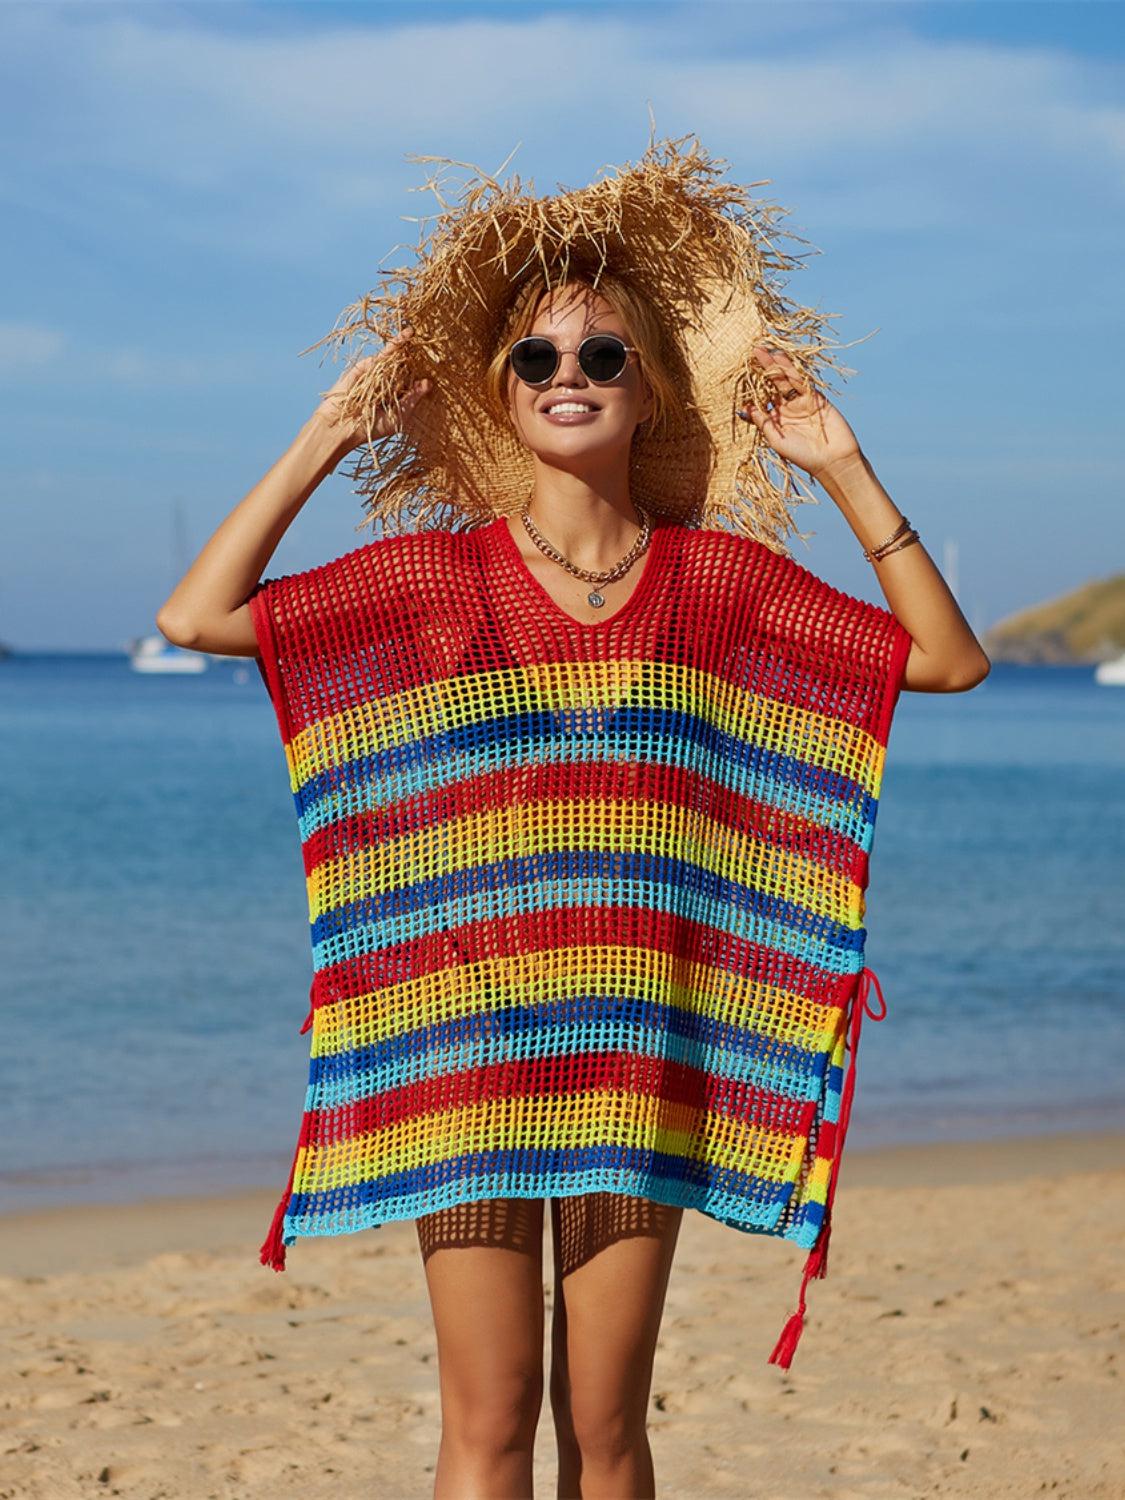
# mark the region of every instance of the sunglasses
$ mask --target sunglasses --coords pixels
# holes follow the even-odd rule
[[[528,336],[514,343],[509,352],[509,363],[516,376],[527,385],[536,386],[546,384],[556,373],[563,353],[576,351],[580,368],[586,377],[596,383],[606,383],[617,379],[625,369],[629,354],[637,351],[615,335],[602,334],[586,337],[575,351],[561,350],[546,336]]]

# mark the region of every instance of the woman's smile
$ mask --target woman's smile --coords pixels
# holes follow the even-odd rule
[[[549,421],[557,425],[580,425],[593,420],[599,409],[591,403],[574,398],[555,398],[544,405],[541,409],[541,414]]]

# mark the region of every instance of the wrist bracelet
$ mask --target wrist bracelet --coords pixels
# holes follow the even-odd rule
[[[896,528],[884,541],[869,549],[864,549],[863,556],[867,560],[877,559],[881,553],[906,532],[911,529],[909,520],[905,516]]]
[[[911,529],[909,533],[894,545],[885,548],[872,555],[875,561],[880,561],[890,554],[920,541],[919,533],[915,529]]]

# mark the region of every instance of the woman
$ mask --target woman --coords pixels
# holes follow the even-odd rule
[[[559,1449],[559,1496],[652,1496],[657,1492],[645,1424],[656,1345],[683,1205],[617,1190],[528,1197],[480,1197],[416,1218],[437,1336],[443,1421],[434,1497],[531,1495],[533,1439],[543,1396],[542,1203],[550,1196],[555,1269],[550,1396]],[[501,520],[544,606],[580,625],[601,627],[627,612],[650,567],[648,522],[631,493],[630,460],[636,433],[658,416],[675,383],[652,336],[642,298],[611,275],[594,288],[580,276],[554,287],[529,281],[497,347],[492,388],[533,462],[534,481],[524,515]],[[761,344],[752,352],[773,396],[743,413],[772,451],[816,479],[832,497],[863,549],[886,550],[872,561],[890,609],[912,639],[900,685],[919,692],[965,691],[985,678],[990,665],[936,567],[916,538],[875,475],[846,419],[821,394],[811,393],[793,361]],[[410,430],[434,385],[418,379],[369,431],[341,418],[346,395],[374,362],[400,354],[412,336],[409,327],[384,352],[354,367],[330,390],[287,452],[220,526],[156,618],[160,630],[177,645],[235,655],[259,653],[262,638],[248,601],[285,530],[326,475],[364,439]],[[496,670],[503,642],[469,622],[459,634],[452,671]],[[626,345],[624,364],[611,375],[613,346],[583,344],[608,334]],[[512,348],[530,336],[554,347],[524,346],[522,361]]]

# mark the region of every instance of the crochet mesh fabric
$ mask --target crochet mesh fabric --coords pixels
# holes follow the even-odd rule
[[[385,536],[322,566],[261,582],[250,597],[262,675],[275,708],[299,822],[312,940],[311,1060],[299,1146],[260,1259],[279,1270],[298,1237],[347,1233],[481,1199],[615,1192],[698,1210],[735,1229],[784,1237],[809,1250],[799,1304],[770,1359],[787,1367],[801,1330],[807,1279],[825,1274],[829,1224],[869,977],[863,961],[869,863],[888,735],[912,638],[891,612],[838,591],[789,558],[744,535],[657,522],[638,585],[617,612],[588,625],[570,618],[529,570],[503,517],[474,529]]]

